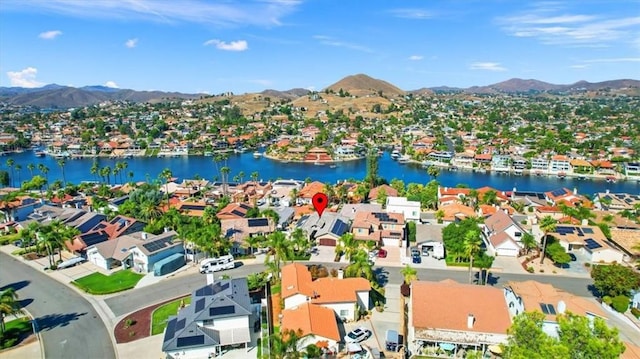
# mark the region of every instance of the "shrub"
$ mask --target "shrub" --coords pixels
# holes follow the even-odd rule
[[[640,309],[633,307],[635,308],[631,308],[631,312],[636,318],[640,319]]]
[[[591,266],[591,263],[587,262],[586,263],[585,261],[584,266],[588,268]]]
[[[610,305],[612,304],[612,298],[609,296],[604,296],[602,299],[602,300],[605,304]]]
[[[332,277],[336,278],[338,275],[338,270],[336,268],[332,268],[330,272],[331,277]]]
[[[135,331],[131,331],[127,334],[131,337],[135,336],[136,332],[135,334]]]
[[[612,300],[612,307],[617,311],[621,313],[623,313],[628,310],[630,300],[628,296],[620,295],[615,297]]]
[[[540,273],[544,273],[544,269],[540,269],[539,271]]]
[[[526,268],[527,272],[532,273],[534,273],[535,269],[531,266],[530,266]]]
[[[134,325],[135,323],[136,325],[136,321],[130,318],[126,319],[128,320],[125,320],[124,328],[126,329]]]

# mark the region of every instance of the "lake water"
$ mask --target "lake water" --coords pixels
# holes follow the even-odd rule
[[[576,178],[559,179],[554,176],[519,176],[502,174],[476,173],[465,171],[446,171],[442,170],[437,179],[443,186],[453,187],[459,184],[465,184],[473,188],[488,186],[504,191],[512,190],[515,186],[520,191],[547,191],[562,187],[577,188],[579,193],[590,194],[607,191],[640,194],[640,184],[636,181],[619,181],[615,183],[609,183],[603,180],[580,180]],[[283,163],[265,158],[254,158],[251,152],[241,154],[231,154],[226,164],[230,169],[229,180],[243,171],[245,180],[249,180],[252,172],[257,171],[261,180],[288,179],[302,179],[309,178],[323,182],[334,183],[339,180],[350,179],[362,180],[366,173],[366,160],[338,163],[337,168],[331,168],[327,165],[320,166],[304,163]],[[168,168],[178,179],[191,178],[197,175],[210,180],[218,175],[213,157],[197,156],[183,156],[171,158],[146,157],[126,159],[128,167],[123,174],[123,181],[128,181],[127,173],[133,172],[133,180],[139,181],[156,179],[163,169]],[[397,178],[406,182],[427,183],[430,179],[425,169],[418,165],[397,163],[386,152],[379,160],[379,175],[388,180]],[[0,167],[7,171],[6,160],[10,158],[22,166],[20,174],[14,174],[14,178],[22,180],[29,179],[31,175],[27,168],[28,163],[33,163],[37,167],[40,162],[49,168],[48,178],[51,183],[58,179],[62,180],[62,172],[54,157],[36,157],[32,151],[27,151],[0,157]],[[64,170],[67,182],[78,183],[84,181],[99,180],[89,172],[94,159],[67,159]],[[118,160],[103,158],[98,159],[100,167],[109,166],[113,169]],[[34,174],[40,173],[36,167]],[[120,175],[115,180],[120,183]],[[115,178],[111,175],[112,184]]]

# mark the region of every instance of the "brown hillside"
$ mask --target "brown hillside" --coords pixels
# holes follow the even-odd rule
[[[348,76],[333,84],[325,88],[337,92],[341,89],[347,91],[353,95],[361,96],[382,91],[383,96],[391,96],[404,95],[406,92],[385,81],[372,78],[364,74],[353,75]]]

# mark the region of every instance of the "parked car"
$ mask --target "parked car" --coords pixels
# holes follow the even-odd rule
[[[371,335],[371,331],[369,329],[362,327],[358,327],[347,334],[344,339],[346,343],[359,343],[365,340]]]
[[[415,248],[411,248],[411,254],[412,258],[414,256],[420,256],[421,254],[419,249]]]
[[[421,263],[421,258],[422,258],[419,253],[417,254],[413,254],[412,257],[412,261],[414,264],[418,264]]]
[[[380,258],[386,258],[387,256],[387,251],[384,249],[379,249],[377,256]]]
[[[70,259],[69,259],[60,263],[57,267],[59,269],[63,269],[75,266],[82,263],[86,261],[86,259],[81,257],[75,257]]]

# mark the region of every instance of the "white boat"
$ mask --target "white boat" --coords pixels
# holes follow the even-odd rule
[[[257,151],[253,153],[253,157],[255,158],[259,158],[263,156],[264,155],[260,152]]]
[[[324,164],[318,161],[317,161],[313,163],[315,164],[313,165],[319,166],[323,166]]]
[[[391,158],[395,160],[396,159],[400,158],[401,155],[399,151],[397,150],[393,150],[391,154]]]
[[[337,165],[335,164],[333,164],[328,167],[332,168],[337,168]]]
[[[406,155],[400,157],[396,160],[401,163],[405,163],[409,161],[410,159],[410,157]]]
[[[209,151],[205,151],[204,154],[204,156],[209,157],[213,156],[213,152]]]

